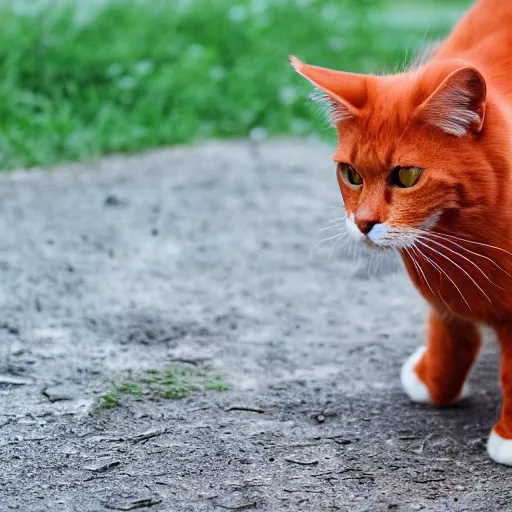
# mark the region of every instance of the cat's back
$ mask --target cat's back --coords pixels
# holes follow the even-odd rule
[[[443,59],[460,58],[474,65],[484,74],[489,86],[495,88],[506,97],[508,102],[512,102],[512,0],[479,0],[475,4],[458,23],[449,36],[440,46],[436,54],[436,59]]]

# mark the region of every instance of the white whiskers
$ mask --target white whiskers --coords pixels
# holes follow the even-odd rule
[[[309,254],[312,255],[315,249],[324,243],[333,240],[337,239],[344,235],[347,232],[341,232],[329,237],[323,239],[317,242],[311,249]]]
[[[329,260],[330,260],[333,254],[335,249],[339,242],[345,240],[348,234],[346,231],[341,237],[336,240],[332,246],[329,256]]]
[[[415,267],[419,272],[423,278],[424,282],[425,282],[433,295],[433,296],[437,296],[436,295],[429,282],[423,270],[419,264],[414,258],[414,257],[412,253],[414,252],[414,247],[411,247],[411,252],[406,248],[404,248],[404,250],[409,257],[413,263]]]
[[[472,309],[469,303],[455,282],[443,268],[439,266],[436,262],[422,252],[419,247],[415,246],[414,250],[418,251],[422,258],[426,261],[430,263],[439,273],[445,275],[446,277],[453,285],[472,313]],[[440,292],[439,296],[440,300],[446,305],[449,310],[452,309],[447,305],[445,301],[442,297]]]
[[[500,290],[505,290],[500,284],[499,271],[512,280],[512,262],[495,261],[492,251],[498,251],[505,255],[512,257],[512,253],[494,245],[434,230],[435,224],[421,227],[407,227],[391,226],[386,223],[377,225],[366,238],[361,234],[352,217],[337,217],[331,220],[319,232],[337,231],[336,233],[317,242],[311,250],[310,255],[319,246],[329,241],[333,241],[329,254],[329,260],[337,248],[344,247],[345,254],[350,253],[364,263],[368,275],[372,275],[375,267],[379,269],[382,264],[382,257],[388,254],[401,255],[413,266],[418,279],[425,284],[431,294],[443,303],[452,312],[454,305],[448,305],[446,293],[448,289],[442,285],[449,282],[471,312],[469,282],[474,289],[474,293],[482,295],[491,306],[493,301],[500,302],[502,296],[492,292],[492,288],[487,283]],[[370,256],[361,258],[361,251],[372,251]],[[438,279],[432,269],[438,273]],[[471,303],[476,304],[474,297]]]
[[[328,226],[323,228],[319,230],[319,232],[323,232],[329,230],[342,228],[343,226],[343,224],[336,224],[338,225]]]
[[[460,253],[438,242],[427,237],[422,235],[418,235],[418,238],[428,241],[447,250],[448,251],[462,258],[467,261],[477,269],[490,283],[499,288],[503,290],[503,288],[493,282],[478,265],[468,258]],[[419,240],[418,243],[422,243]]]
[[[487,299],[492,305],[492,302],[488,295],[485,292],[465,269],[454,261],[451,258],[439,251],[419,240],[416,242],[421,245],[425,248],[430,250],[434,252],[451,263],[456,267],[462,271],[473,283]]]
[[[462,244],[467,243],[491,250],[495,250],[511,256],[512,254],[506,250],[496,246],[462,237],[439,232],[428,229],[409,228],[410,233],[414,234],[413,250],[419,251],[423,259],[430,264],[446,277],[454,286],[470,310],[471,308],[468,301],[464,296],[460,288],[455,282],[455,274],[447,272],[439,261],[435,261],[434,256],[436,255],[440,257],[465,275],[490,304],[494,303],[489,294],[477,280],[479,275],[495,287],[504,290],[504,288],[492,280],[479,263],[487,263],[486,271],[492,266],[512,279],[512,274],[505,268],[488,255],[467,248]],[[458,262],[446,253],[450,253],[462,260]],[[479,273],[470,272],[469,265]],[[429,251],[430,255],[426,255],[425,251]],[[462,265],[466,261],[468,265]]]

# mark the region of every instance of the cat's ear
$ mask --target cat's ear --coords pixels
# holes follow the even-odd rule
[[[318,97],[311,97],[314,99],[327,100],[329,104],[329,112],[334,123],[343,121],[357,116],[358,110],[363,107],[367,98],[366,76],[362,75],[342,72],[316,66],[309,65],[302,62],[297,58],[293,56],[289,56],[290,63],[295,71],[312,83],[322,94]]]
[[[461,137],[472,131],[476,134],[482,130],[485,115],[486,99],[486,83],[481,74],[474,68],[466,66],[458,69],[449,74],[435,90],[419,107],[420,114],[423,120],[430,124],[438,127],[446,133]]]

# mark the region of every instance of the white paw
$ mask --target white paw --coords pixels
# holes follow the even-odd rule
[[[414,368],[421,358],[426,350],[426,346],[420,346],[416,350],[404,363],[401,370],[401,381],[403,389],[412,401],[425,404],[432,403],[427,387],[419,378]],[[469,386],[464,384],[462,391],[456,401],[465,398],[469,396]]]
[[[488,439],[487,446],[487,451],[491,459],[499,464],[503,464],[508,466],[512,466],[512,440],[505,439],[495,432],[494,428],[490,434]]]
[[[414,370],[414,368],[423,355],[427,347],[418,347],[414,353],[406,360],[402,366],[401,373],[401,381],[403,389],[412,401],[419,403],[431,403],[430,395],[426,386],[419,378],[417,374]]]

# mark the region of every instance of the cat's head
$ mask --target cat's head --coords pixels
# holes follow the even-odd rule
[[[471,225],[471,216],[497,192],[495,180],[492,176],[493,165],[488,156],[490,144],[486,139],[486,82],[478,70],[459,61],[442,61],[398,75],[376,76],[353,74],[304,64],[295,57],[289,57],[293,68],[316,87],[319,98],[325,102],[330,118],[338,133],[338,144],[333,159],[337,165],[337,176],[347,215],[347,227],[354,237],[372,246],[399,249],[410,246],[423,231],[438,228],[447,231],[458,230],[462,214]]]

